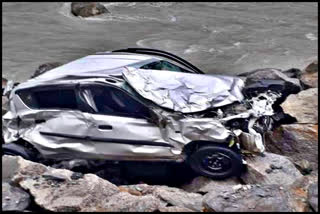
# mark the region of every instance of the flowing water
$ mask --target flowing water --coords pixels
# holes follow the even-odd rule
[[[266,3],[184,3],[180,2],[150,3],[139,2],[103,3],[111,13],[102,15],[92,18],[81,18],[73,16],[70,12],[70,3],[23,3],[2,3],[2,37],[2,65],[3,77],[20,81],[28,79],[39,65],[48,62],[67,62],[96,52],[131,47],[143,47],[161,49],[178,55],[188,60],[207,73],[222,73],[231,75],[265,67],[272,67],[285,69],[294,67],[302,68],[318,54],[318,4],[309,2],[293,3],[278,3],[274,2]]]

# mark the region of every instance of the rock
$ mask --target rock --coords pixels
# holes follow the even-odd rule
[[[42,176],[44,178],[47,180],[50,180],[59,182],[63,182],[69,179],[69,180],[72,179],[71,177],[74,173],[73,172],[71,176],[70,177],[70,179],[68,175],[61,174],[54,171],[56,170],[51,170],[51,171],[43,173]],[[64,172],[62,171],[60,170],[60,172]]]
[[[36,77],[46,72],[62,65],[63,65],[62,63],[58,62],[47,62],[49,63],[45,63],[39,66],[38,68],[31,77],[32,78]]]
[[[281,72],[287,76],[291,78],[296,78],[300,79],[302,75],[303,72],[299,69],[295,68],[292,68],[287,70],[281,71]]]
[[[307,212],[311,211],[307,200],[307,192],[312,180],[308,178],[310,177],[304,176],[303,177],[298,179],[291,185],[287,187],[287,191],[289,196],[289,203],[291,208],[292,206],[293,211],[298,212]]]
[[[98,211],[111,212],[153,212],[159,210],[161,204],[159,199],[151,195],[140,196],[135,196],[130,194],[126,192],[121,192],[113,196],[105,203],[103,208]],[[90,211],[92,210],[88,210],[86,211]]]
[[[270,68],[266,68],[262,69],[258,69],[253,71],[240,74],[238,75],[240,76],[244,76],[246,77],[246,81],[252,82],[256,81],[269,79],[270,80],[282,80],[292,85],[301,89],[301,87],[300,80],[297,78],[292,78],[287,76],[286,74],[290,74],[290,76],[297,76],[299,72],[290,72],[289,70],[284,72],[283,73],[280,69]],[[293,74],[291,73],[297,73],[295,74],[291,75]]]
[[[155,189],[153,194],[157,197],[161,199],[169,204],[180,207],[184,207],[190,209],[194,211],[202,211],[202,197],[204,197],[200,194],[194,193],[189,193],[177,188],[170,187],[164,186],[159,186]]]
[[[29,178],[38,176],[46,172],[48,169],[47,167],[41,164],[35,163],[31,161],[26,160],[19,156],[13,156],[5,155],[3,156],[2,157],[2,181],[5,182],[11,182],[15,185],[17,186],[21,180],[26,179],[24,178]]]
[[[308,161],[304,159],[294,162],[295,165],[298,170],[304,175],[310,174],[311,170],[312,172],[312,167],[309,161]]]
[[[267,184],[263,185],[250,185],[250,187],[242,188],[237,190],[233,190],[231,186],[227,187],[225,191],[212,191],[205,195],[203,199],[203,204],[205,211],[212,212],[288,212],[292,211],[292,210],[289,204],[289,197],[285,190],[281,190],[279,185],[273,184]]]
[[[313,73],[318,72],[318,59],[316,59],[306,67],[303,72],[309,73]]]
[[[315,183],[309,186],[308,191],[308,201],[310,205],[315,212],[318,212],[318,183],[319,182]]]
[[[270,131],[265,134],[265,141],[266,151],[282,155],[289,157],[294,163],[303,159],[309,161],[313,170],[312,173],[316,173],[318,169],[318,125],[308,124],[291,124],[289,125],[282,125],[273,131]]]
[[[306,123],[317,124],[318,122],[318,88],[312,88],[310,89],[304,90],[300,92],[297,94],[293,94],[289,95],[285,101],[281,104],[282,110],[283,108],[284,113],[288,114],[293,117],[297,119],[297,123]]]
[[[132,190],[139,191],[142,195],[146,195],[151,194],[167,204],[178,207],[185,208],[195,211],[201,211],[202,209],[202,195],[200,194],[194,193],[190,193],[177,188],[165,186],[160,186],[156,185],[152,186],[145,184],[140,184],[136,185],[120,186],[123,187],[128,188]]]
[[[304,73],[301,78],[302,83],[308,87],[313,88],[318,88],[318,72],[314,73]]]
[[[113,195],[119,192],[118,188],[114,185],[107,181],[102,179],[95,175],[91,174],[87,174],[81,179],[70,181],[55,183],[41,177],[37,180],[30,178],[28,178],[20,182],[20,186],[27,190],[29,190],[35,199],[36,203],[47,210],[63,212],[68,211],[97,211],[98,208],[103,208],[106,200],[108,200]]]
[[[71,4],[71,10],[72,14],[76,16],[87,17],[93,16],[105,13],[110,13],[102,4],[94,2],[74,2],[72,3]]]
[[[70,179],[74,172],[64,169],[56,169],[26,160],[18,156],[6,156],[2,156],[2,180],[4,181],[8,180],[18,185],[22,188],[29,191],[34,198],[36,204],[50,211],[87,211],[90,207],[90,211],[98,211],[98,209],[103,208],[105,203],[109,200],[110,197],[120,192],[117,186],[92,174],[86,174],[81,178],[74,180]]]
[[[168,207],[164,207],[159,209],[160,212],[194,212],[194,211],[187,208],[183,208],[176,206],[170,206]]]
[[[265,152],[263,157],[261,156],[256,156],[252,158],[246,158],[247,166],[247,171],[240,176],[244,183],[249,184],[276,184],[284,186],[285,185],[289,185],[295,182],[297,179],[302,177],[302,174],[296,169],[294,165],[289,159],[284,156],[279,155],[271,153]],[[267,172],[268,169],[272,171]]]
[[[30,202],[30,198],[29,194],[20,188],[12,186],[8,183],[4,182],[6,183],[2,183],[2,211],[22,211],[26,209],[29,206]]]
[[[314,88],[318,88],[318,60],[315,60],[315,61],[308,65],[304,70],[303,75],[302,73],[301,79],[302,83],[306,85],[308,87]]]
[[[217,189],[222,188],[225,186],[231,186],[235,185],[240,184],[240,181],[236,178],[230,178],[223,180],[213,180],[209,178],[201,176],[195,178],[188,184],[183,185],[181,188],[182,189],[188,192],[201,193],[205,193],[216,190]]]

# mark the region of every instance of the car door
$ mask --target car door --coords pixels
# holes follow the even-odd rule
[[[15,102],[16,108],[20,108],[18,115],[19,121],[18,133],[20,138],[22,138],[31,143],[37,148],[44,157],[56,159],[65,158],[80,158],[84,157],[92,151],[91,141],[86,141],[88,126],[87,120],[82,110],[76,95],[76,86],[70,84],[68,85],[54,85],[37,87],[26,90],[22,90],[17,92],[20,99],[15,98]]]
[[[95,146],[97,156],[107,159],[126,160],[141,160],[173,157],[175,155],[170,151],[173,146],[163,140],[159,127],[150,121],[150,113],[148,108],[124,90],[115,86],[104,84],[85,84],[80,87],[82,95],[86,101],[91,106],[92,111],[85,114],[89,122],[88,137],[91,139]]]

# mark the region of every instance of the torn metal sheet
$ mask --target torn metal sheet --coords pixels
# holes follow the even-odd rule
[[[129,66],[128,69],[122,73],[127,82],[141,95],[145,98],[152,101],[160,106],[176,111],[184,113],[189,113],[202,111],[211,108],[227,105],[237,101],[240,102],[244,98],[241,91],[244,86],[244,82],[240,78],[215,75],[215,76],[186,73],[168,71],[162,70],[159,76],[159,71],[154,70],[137,69]]]

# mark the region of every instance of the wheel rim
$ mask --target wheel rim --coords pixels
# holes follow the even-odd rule
[[[231,169],[231,158],[226,155],[222,153],[215,153],[213,154],[209,154],[205,156],[202,160],[202,166],[207,170],[213,172],[223,172],[228,170]]]

